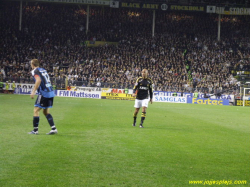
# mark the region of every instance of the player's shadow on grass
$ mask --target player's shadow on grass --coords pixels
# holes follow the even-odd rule
[[[87,133],[83,131],[81,132],[61,132],[57,134],[49,135],[48,135],[45,133],[40,133],[37,135],[32,135],[35,136],[48,136],[63,137],[68,137],[66,136],[70,137],[74,137],[72,136],[77,137],[75,136],[80,137],[84,137],[86,134]]]

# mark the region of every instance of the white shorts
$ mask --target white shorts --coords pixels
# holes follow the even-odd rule
[[[148,105],[149,99],[140,100],[136,99],[135,100],[135,105],[134,106],[135,108],[148,107]]]

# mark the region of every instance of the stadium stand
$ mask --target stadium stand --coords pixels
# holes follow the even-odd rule
[[[237,93],[240,83],[236,78],[237,70],[245,71],[250,70],[249,53],[250,48],[249,33],[249,19],[245,16],[223,16],[221,20],[221,41],[217,42],[217,15],[201,13],[166,12],[156,11],[155,37],[152,37],[152,12],[148,10],[113,9],[108,7],[91,7],[88,33],[86,35],[86,6],[80,5],[49,4],[43,3],[39,4],[29,3],[23,6],[22,31],[18,31],[19,9],[19,4],[15,2],[9,2],[1,5],[0,33],[1,41],[0,59],[1,63],[0,80],[5,81],[13,81],[23,83],[33,82],[30,72],[29,60],[37,57],[41,62],[41,66],[46,67],[54,84],[61,88],[65,87],[65,78],[69,78],[69,84],[79,86],[94,86],[118,88],[131,88],[143,68],[149,69],[150,75],[154,81],[156,91],[181,91],[190,92],[197,91],[213,93]],[[117,45],[107,45],[92,47],[88,47],[85,41],[117,42]]]

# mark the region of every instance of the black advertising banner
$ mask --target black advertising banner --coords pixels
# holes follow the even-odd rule
[[[166,4],[150,3],[136,3],[122,2],[120,7],[123,8],[129,8],[144,9],[159,10],[159,9],[163,10],[167,10],[168,9],[168,5]]]
[[[206,11],[208,13],[213,13],[227,15],[250,15],[250,8],[234,7],[221,7],[211,6],[207,6]]]
[[[237,99],[235,99],[235,106],[243,106],[243,100]],[[250,100],[245,100],[245,106],[250,106]]]
[[[205,12],[205,6],[189,6],[175,5],[171,5],[170,8],[170,10],[175,11],[185,11],[200,12]]]
[[[174,5],[170,5],[162,3],[145,3],[127,2],[122,2],[120,5],[121,8],[127,8],[144,9],[158,10],[169,11],[184,11],[201,12],[205,12],[205,6],[188,6]]]

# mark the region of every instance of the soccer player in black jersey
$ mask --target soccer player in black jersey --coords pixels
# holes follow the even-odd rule
[[[153,83],[151,79],[149,78],[148,77],[148,71],[147,69],[143,69],[141,73],[142,73],[142,77],[139,77],[136,81],[135,85],[133,89],[133,97],[135,97],[136,95],[135,106],[134,104],[135,110],[135,111],[133,115],[134,119],[133,126],[136,126],[136,123],[137,115],[141,107],[142,107],[142,111],[140,127],[143,128],[143,123],[145,119],[146,115],[146,110],[148,106],[148,104],[149,100],[152,105],[153,90],[152,87]],[[137,95],[136,93],[137,91]]]

